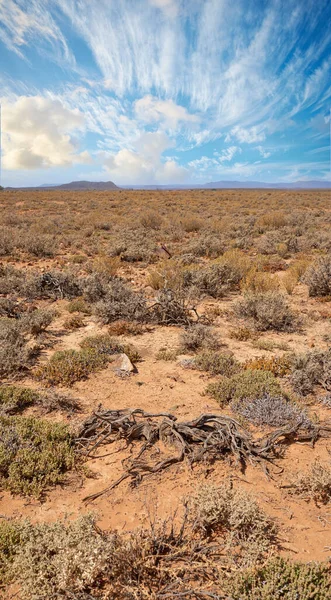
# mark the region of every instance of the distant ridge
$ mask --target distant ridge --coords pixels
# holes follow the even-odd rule
[[[80,181],[75,181],[64,184],[44,184],[40,186],[24,187],[6,187],[7,190],[21,189],[30,190],[98,190],[103,191],[120,189],[153,190],[210,189],[331,189],[331,181],[323,180],[298,181],[294,182],[270,183],[255,181],[225,181],[217,181],[198,184],[189,184],[147,185],[124,185],[120,187],[115,184],[111,181],[104,182]]]
[[[76,181],[65,184],[58,185],[54,185],[46,186],[48,185],[39,186],[45,189],[49,188],[53,190],[56,189],[62,190],[60,189],[67,190],[110,190],[119,189],[112,181],[104,182],[79,181]]]

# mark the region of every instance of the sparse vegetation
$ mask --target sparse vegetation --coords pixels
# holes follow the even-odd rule
[[[284,296],[280,293],[271,291],[263,293],[249,294],[243,299],[238,301],[235,307],[235,312],[238,317],[252,320],[257,330],[260,331],[274,330],[281,331],[292,331],[295,327],[298,321]]]
[[[280,427],[293,424],[300,422],[308,426],[309,422],[308,418],[304,410],[282,396],[273,396],[269,394],[265,394],[260,397],[248,399],[243,398],[235,400],[231,403],[232,410],[243,417],[248,421],[257,426],[262,426],[267,425],[273,427]]]
[[[195,324],[189,326],[181,335],[180,340],[180,344],[183,351],[194,352],[200,349],[214,350],[220,347],[220,342],[216,334],[213,329],[207,326],[200,324]]]
[[[256,370],[244,370],[230,377],[223,377],[218,381],[208,385],[206,392],[212,396],[221,406],[228,403],[232,400],[245,400],[249,399],[253,400],[266,394],[273,396],[279,395],[281,390],[279,383],[273,374],[268,371]]]

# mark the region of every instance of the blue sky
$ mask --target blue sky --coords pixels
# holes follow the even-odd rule
[[[275,182],[330,178],[331,4],[329,0],[0,0],[0,91],[3,131],[3,185],[35,185],[80,179],[111,180],[118,184],[143,184],[194,183],[222,180],[252,180]]]

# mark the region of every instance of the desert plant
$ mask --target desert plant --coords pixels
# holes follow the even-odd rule
[[[91,315],[92,313],[91,307],[89,305],[82,297],[73,300],[68,304],[67,309],[69,313],[79,312],[86,315]]]
[[[269,273],[261,272],[254,267],[250,269],[250,270],[242,281],[241,284],[241,288],[244,292],[257,293],[262,293],[267,292],[274,291],[279,289],[280,283],[278,277]]]
[[[257,336],[256,332],[246,327],[238,327],[230,332],[230,338],[233,339],[240,341],[244,341],[253,340]]]
[[[175,361],[180,353],[179,349],[172,349],[163,347],[158,350],[158,351],[155,357],[157,359],[155,360],[171,361]]]
[[[224,484],[218,487],[206,485],[198,489],[190,499],[190,505],[195,527],[208,537],[212,534],[221,534],[225,536],[225,543],[228,550],[239,546],[244,562],[253,564],[261,560],[276,541],[277,528],[274,521],[259,507],[253,496],[228,484]]]
[[[107,324],[111,323],[120,319],[131,320],[141,322],[148,320],[146,298],[140,293],[136,293],[120,280],[113,280],[108,284],[106,294],[103,299],[98,302],[95,307],[95,313],[99,318],[102,323]]]
[[[37,367],[34,371],[34,377],[40,381],[47,385],[56,385],[60,384],[70,386],[78,380],[85,379],[92,373],[103,368],[107,365],[109,358],[107,355],[90,348],[85,348],[80,351],[72,350],[56,351],[49,360]]]
[[[292,484],[289,488],[291,493],[313,499],[316,502],[320,502],[324,504],[331,502],[331,468],[330,463],[323,463],[317,458],[306,473],[300,473],[292,483]]]
[[[230,377],[240,370],[240,365],[231,353],[217,352],[210,350],[204,350],[193,359],[192,368],[211,373],[213,375],[222,375],[228,377]]]
[[[12,414],[23,411],[27,407],[35,404],[38,399],[38,393],[28,388],[11,385],[0,385],[0,414]]]
[[[32,417],[0,416],[0,484],[2,488],[8,489],[14,494],[32,495],[38,497],[43,493],[45,489],[62,481],[65,472],[72,468],[74,464],[74,452],[72,439],[66,426],[36,419]]]
[[[321,385],[326,391],[331,391],[331,349],[324,351],[313,351],[300,355],[296,355],[292,357],[292,371],[290,377],[290,382],[295,392],[302,396],[310,394],[316,385]]]
[[[28,333],[34,336],[38,336],[40,334],[45,331],[55,318],[58,313],[54,310],[43,308],[45,309],[37,309],[31,312],[25,312],[19,321],[21,328],[24,333]]]
[[[206,392],[212,396],[221,406],[233,400],[254,399],[267,394],[274,396],[279,395],[281,391],[279,383],[273,374],[267,371],[247,370],[238,373],[229,378],[224,376],[216,382],[208,385]]]
[[[272,330],[283,331],[292,331],[298,322],[298,320],[292,311],[283,295],[277,292],[272,292],[250,294],[237,302],[234,309],[237,316],[241,318],[246,318],[252,320],[257,330],[262,331]]]
[[[134,335],[132,336],[140,335],[147,331],[146,326],[140,323],[136,322],[132,322],[121,319],[113,322],[109,325],[108,330],[108,334],[118,336],[127,335]]]
[[[78,314],[73,314],[73,315],[67,318],[63,321],[63,325],[64,329],[69,330],[73,330],[78,329],[84,326],[84,320],[82,316]]]
[[[310,422],[304,410],[299,407],[282,396],[273,396],[269,394],[265,394],[261,397],[248,399],[240,399],[234,400],[231,404],[231,409],[235,412],[243,417],[248,421],[258,426],[265,425],[276,427],[280,427],[291,424],[301,423],[306,426],[309,426]]]
[[[180,339],[180,345],[183,351],[194,352],[200,349],[206,349],[211,350],[216,349],[220,346],[220,342],[218,337],[212,328],[198,323],[197,324],[193,324],[187,327],[185,331],[181,334]]]
[[[269,371],[277,377],[283,377],[291,372],[292,364],[292,357],[286,354],[282,356],[274,356],[270,358],[265,356],[257,357],[246,361],[243,366],[245,369]]]
[[[310,296],[327,296],[331,295],[331,255],[321,257],[310,266],[307,270],[304,276],[304,281],[308,286]]]
[[[25,337],[19,325],[16,320],[13,323],[11,319],[0,319],[0,378],[15,375],[27,368],[36,352],[32,347],[28,348],[27,346]]]
[[[253,566],[247,570],[236,573],[225,585],[226,589],[232,600],[267,600],[279,598],[286,600],[328,600],[331,592],[331,579],[330,566],[324,563],[311,562],[307,563],[292,562],[280,557],[274,557],[261,566]]]

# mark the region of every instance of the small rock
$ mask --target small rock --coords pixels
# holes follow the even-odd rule
[[[112,364],[112,366],[116,373],[120,374],[121,376],[124,374],[130,374],[136,372],[136,368],[135,367],[132,363],[129,358],[125,353],[120,353]]]

